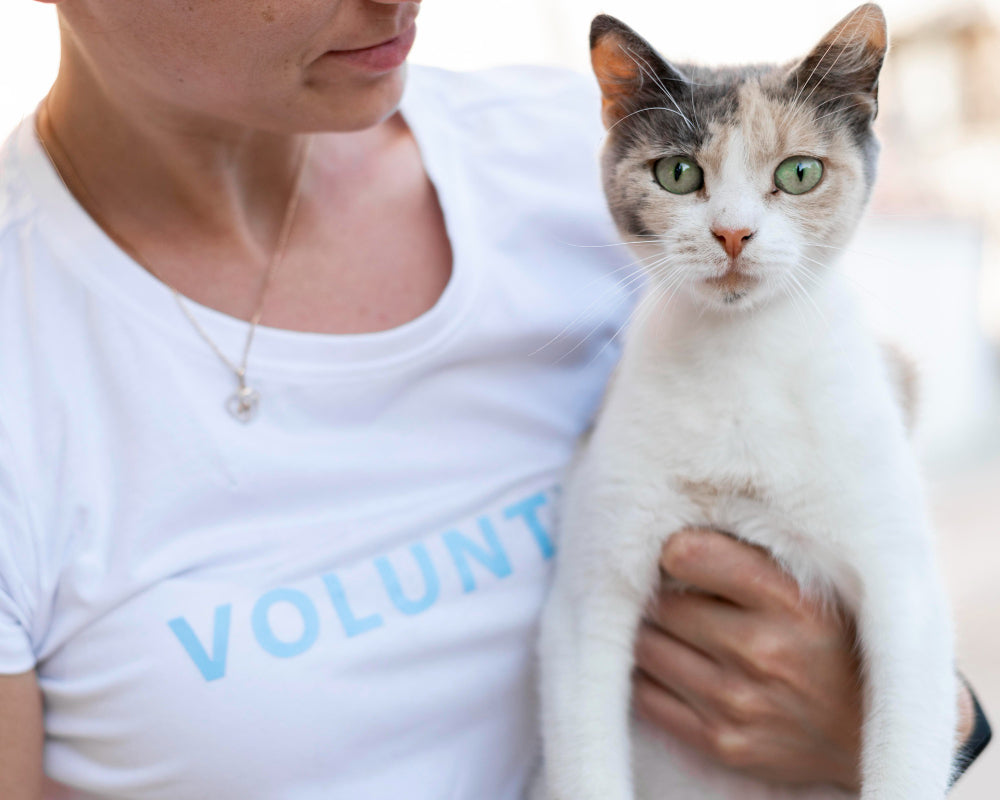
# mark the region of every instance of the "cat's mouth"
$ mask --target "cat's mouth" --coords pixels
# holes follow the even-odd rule
[[[735,267],[731,267],[722,275],[705,279],[705,283],[724,292],[727,298],[732,295],[739,295],[734,299],[739,299],[759,283],[760,278],[741,271]]]

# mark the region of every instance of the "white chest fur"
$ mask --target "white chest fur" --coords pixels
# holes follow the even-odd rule
[[[595,430],[575,464],[565,496],[561,555],[541,639],[543,720],[548,796],[553,800],[632,800],[637,790],[642,800],[778,797],[787,795],[712,765],[679,745],[666,746],[629,722],[629,677],[634,636],[644,605],[658,578],[657,555],[669,533],[690,525],[711,525],[767,547],[808,591],[835,594],[855,613],[868,681],[863,760],[864,799],[941,800],[950,772],[955,694],[948,615],[935,570],[919,480],[885,364],[857,318],[847,293],[834,278],[815,296],[815,310],[775,302],[752,317],[706,318],[680,301],[666,313],[639,313],[645,322],[633,329],[617,376]],[[788,797],[840,797],[828,787],[791,792]]]

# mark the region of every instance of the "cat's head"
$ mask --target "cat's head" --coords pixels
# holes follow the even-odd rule
[[[737,68],[710,68],[669,63],[631,29],[613,17],[598,15],[591,27],[591,59],[602,93],[602,116],[609,133],[602,160],[604,184],[612,214],[623,237],[649,258],[650,271],[663,290],[685,289],[703,306],[723,310],[747,309],[781,294],[798,293],[817,279],[854,231],[873,186],[878,148],[871,126],[876,114],[878,78],[887,46],[885,19],[878,6],[867,3],[840,21],[804,59],[790,65],[759,65]]]

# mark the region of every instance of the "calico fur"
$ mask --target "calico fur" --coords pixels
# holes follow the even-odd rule
[[[913,396],[909,371],[886,359],[862,322],[851,295],[833,264],[858,223],[874,182],[877,144],[870,126],[877,110],[878,75],[888,42],[879,8],[866,4],[841,21],[807,57],[793,65],[714,69],[669,63],[625,24],[604,15],[594,21],[590,42],[609,134],[601,163],[609,206],[622,235],[646,262],[650,278],[599,419],[574,461],[563,498],[561,555],[543,620],[540,644],[544,766],[532,796],[538,800],[830,800],[852,796],[835,786],[778,787],[729,769],[630,718],[633,643],[646,604],[659,583],[658,556],[670,533],[692,526],[715,527],[767,548],[810,596],[842,604],[856,620],[865,681],[862,800],[942,800],[952,771],[956,698],[949,611],[934,562],[930,525],[899,399]],[[673,155],[691,157],[704,170],[704,187],[688,195],[666,194],[651,176],[656,159]],[[799,154],[821,159],[825,168],[819,186],[794,197],[775,188],[773,171],[783,159]],[[741,255],[732,259],[719,244],[718,229],[750,231]]]

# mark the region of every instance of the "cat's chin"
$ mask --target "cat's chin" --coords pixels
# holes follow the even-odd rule
[[[759,307],[774,299],[775,292],[768,286],[768,282],[760,278],[747,276],[737,282],[710,278],[689,286],[689,295],[696,305],[707,310],[725,313],[743,313]]]

